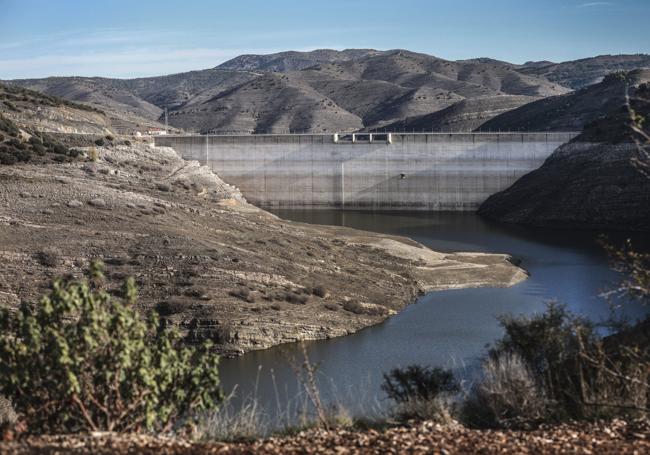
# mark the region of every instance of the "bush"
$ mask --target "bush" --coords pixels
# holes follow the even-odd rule
[[[5,165],[12,165],[16,163],[17,161],[16,157],[12,154],[5,151],[7,149],[0,149],[0,164]]]
[[[61,252],[58,250],[53,248],[49,248],[41,251],[37,254],[37,259],[40,264],[46,267],[55,267],[59,264],[60,260]]]
[[[445,400],[449,395],[460,391],[460,386],[451,371],[440,368],[427,368],[415,365],[402,369],[396,368],[385,374],[381,388],[396,404],[395,413],[401,420],[420,419],[451,420],[448,405]]]
[[[10,136],[17,136],[20,132],[16,125],[10,120],[4,116],[0,113],[0,131],[4,131],[6,133]]]
[[[95,139],[94,143],[96,146],[100,146],[100,147],[104,145],[104,139],[102,138],[100,138],[96,140]]]
[[[10,110],[15,112],[19,112],[19,110],[14,104],[9,101],[3,101],[4,105]]]
[[[327,293],[324,287],[322,286],[317,286],[312,289],[313,296],[314,295],[321,298],[322,298],[326,297]]]
[[[515,355],[522,360],[531,377],[535,379],[539,392],[546,402],[544,420],[558,421],[621,417],[647,415],[647,405],[650,394],[650,352],[639,336],[631,342],[611,342],[607,345],[591,323],[568,312],[564,306],[551,303],[543,314],[527,317],[504,317],[500,320],[506,334],[489,353],[493,360],[508,354]],[[518,414],[525,414],[525,410],[521,409]]]
[[[308,296],[299,294],[295,292],[291,291],[290,292],[286,292],[284,295],[284,300],[292,304],[305,305],[308,301],[309,300]]]
[[[389,398],[397,402],[403,402],[415,399],[422,399],[427,400],[435,398],[444,393],[450,393],[459,391],[460,387],[452,372],[441,368],[426,368],[415,364],[403,369],[397,368],[392,369],[388,374],[383,374],[384,380],[381,389],[386,392]]]
[[[105,138],[107,141],[113,141],[114,139],[115,138],[111,135],[106,135]]]
[[[53,283],[51,292],[33,307],[24,303],[16,314],[4,309],[0,316],[0,393],[11,399],[17,412],[24,416],[31,432],[109,431],[166,430],[181,418],[193,416],[195,411],[215,408],[221,399],[217,369],[218,357],[208,352],[209,344],[198,348],[178,347],[179,334],[160,325],[155,312],[145,321],[134,309],[136,294],[133,278],[124,283],[123,298],[113,298],[100,288],[102,270],[95,266],[91,283],[58,280]]]
[[[51,146],[50,151],[53,153],[60,155],[68,155],[69,151],[68,148],[63,145],[59,143],[56,143]]]
[[[32,149],[37,155],[41,156],[45,155],[46,151],[46,148],[41,144],[36,143],[38,144],[32,144]]]
[[[519,355],[508,353],[501,353],[500,355],[489,358],[484,362],[482,370],[482,378],[472,389],[469,396],[463,405],[462,414],[466,423],[472,427],[487,428],[504,428],[525,427],[543,420],[546,414],[548,403],[543,392],[540,388],[532,373]]]

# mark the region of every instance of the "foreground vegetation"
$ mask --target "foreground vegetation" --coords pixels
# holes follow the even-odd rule
[[[133,279],[126,280],[120,297],[111,296],[101,288],[103,276],[100,265],[94,264],[88,281],[58,280],[53,283],[51,292],[35,306],[24,305],[16,312],[2,311],[0,318],[0,392],[9,398],[27,430],[32,433],[62,433],[86,431],[130,431],[149,430],[166,431],[192,417],[196,411],[214,409],[221,400],[218,375],[218,357],[209,352],[210,344],[199,347],[178,346],[179,338],[175,331],[164,326],[154,313],[144,320],[135,309],[136,291]]]

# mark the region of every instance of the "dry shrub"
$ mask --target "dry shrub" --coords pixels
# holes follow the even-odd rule
[[[229,296],[230,295],[239,299],[245,301],[249,303],[254,303],[255,301],[255,297],[251,293],[249,289],[245,287],[240,287],[239,289],[232,291],[229,292]]]
[[[201,419],[198,428],[198,435],[200,439],[222,441],[227,442],[250,441],[265,436],[269,433],[270,423],[268,416],[264,412],[258,401],[255,397],[250,397],[244,400],[241,406],[236,407],[232,404],[233,394],[231,394],[217,410]]]
[[[544,313],[530,317],[503,317],[500,321],[506,333],[492,350],[484,369],[484,378],[474,389],[464,408],[464,419],[472,425],[501,427],[528,426],[540,422],[647,417],[650,391],[650,348],[642,335],[650,324],[648,320],[633,328],[628,328],[616,335],[603,339],[589,322],[568,312],[564,306],[551,303]]]
[[[537,383],[532,373],[522,358],[517,354],[505,352],[495,356],[490,357],[483,363],[482,378],[472,389],[469,396],[464,405],[464,414],[471,426],[486,427],[498,427],[507,428],[524,426],[529,423],[539,421],[546,413],[547,402],[543,392]]]
[[[316,296],[321,298],[325,298],[327,296],[327,292],[323,286],[315,286],[312,290],[312,294]]]
[[[307,295],[304,295],[293,292],[286,292],[283,299],[289,303],[303,305],[307,303],[309,299]]]
[[[385,315],[389,312],[387,309],[381,306],[375,304],[367,303],[362,303],[355,300],[351,300],[343,303],[343,309],[352,313],[360,315],[381,316]]]
[[[56,267],[60,262],[60,257],[61,253],[58,249],[54,248],[47,248],[37,253],[37,259],[40,264],[46,267]]]
[[[433,421],[445,425],[455,423],[453,407],[453,400],[449,397],[438,397],[438,398],[427,400],[411,400],[396,404],[392,410],[393,416],[399,421],[405,422],[410,420],[421,421]]]
[[[428,368],[417,365],[412,365],[405,368],[395,368],[384,374],[384,381],[381,386],[382,390],[387,394],[388,398],[394,401],[393,415],[400,421],[414,420],[433,420],[440,423],[449,423],[453,421],[451,409],[453,401],[452,396],[460,391],[460,385],[452,372],[441,368]]]

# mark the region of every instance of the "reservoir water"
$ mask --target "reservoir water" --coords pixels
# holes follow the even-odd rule
[[[488,345],[502,334],[497,317],[504,314],[530,314],[543,311],[547,302],[553,300],[563,303],[572,311],[598,322],[608,317],[610,305],[598,295],[613,288],[620,276],[609,268],[607,256],[598,241],[601,232],[525,228],[488,222],[471,213],[395,213],[320,211],[275,211],[280,217],[294,221],[345,226],[372,231],[407,236],[435,250],[446,252],[463,251],[507,253],[515,257],[530,274],[530,278],[512,288],[489,288],[441,291],[427,294],[395,316],[378,325],[345,337],[304,343],[310,360],[317,365],[317,379],[323,400],[330,405],[341,406],[353,414],[378,412],[385,408],[386,401],[381,391],[382,374],[392,368],[418,364],[452,368],[462,377],[470,379]],[[269,415],[303,406],[305,399],[288,359],[302,360],[302,352],[297,344],[289,344],[222,361],[220,371],[225,392],[236,390],[235,405],[245,397],[255,395]],[[617,245],[628,237],[641,249],[648,249],[648,239],[642,233],[606,233],[610,242]],[[633,303],[625,306],[626,315],[636,319],[644,314],[644,309]]]

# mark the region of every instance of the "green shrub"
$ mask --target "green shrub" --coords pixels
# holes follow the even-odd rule
[[[100,138],[96,140],[95,139],[94,143],[96,146],[100,146],[100,147],[104,145],[104,139],[102,138]]]
[[[46,151],[46,149],[42,144],[36,143],[32,145],[32,149],[37,155],[41,156],[45,155]]]
[[[54,155],[52,158],[53,161],[57,163],[63,163],[68,162],[70,161],[68,157],[64,155]]]
[[[23,149],[26,147],[19,139],[15,138],[12,138],[7,141],[6,140],[6,145],[11,146],[18,149]]]
[[[67,155],[70,153],[69,152],[68,148],[63,145],[59,143],[56,143],[51,146],[50,151],[53,153],[60,155]]]
[[[0,314],[0,392],[11,399],[16,411],[24,417],[31,432],[117,431],[167,430],[182,418],[192,417],[195,411],[214,409],[221,400],[217,367],[219,358],[209,352],[209,345],[193,348],[180,346],[177,332],[164,327],[153,313],[146,321],[135,310],[136,291],[133,279],[125,281],[121,299],[112,297],[100,288],[102,270],[95,266],[91,282],[55,280],[50,293],[34,306],[23,304],[15,314],[5,309]]]
[[[19,112],[19,110],[14,104],[9,101],[3,101],[4,105],[10,110],[15,112]]]
[[[0,164],[5,165],[12,165],[16,163],[17,161],[16,157],[12,154],[5,151],[7,149],[0,149]]]
[[[19,162],[27,162],[31,160],[31,151],[19,149],[12,146],[2,145],[0,148],[0,164],[10,165]]]
[[[42,142],[37,136],[34,135],[30,137],[29,142],[30,144],[35,145],[40,144],[40,145],[44,144]]]
[[[16,125],[10,120],[4,116],[0,113],[0,131],[4,131],[6,133],[10,136],[17,136],[20,132]]]
[[[325,298],[327,296],[327,292],[324,287],[319,285],[320,286],[315,286],[312,290],[313,295],[317,296],[321,298]]]

